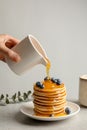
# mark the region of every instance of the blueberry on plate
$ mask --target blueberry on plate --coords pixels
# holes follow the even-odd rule
[[[38,81],[37,83],[36,81],[36,86],[42,89],[43,87],[44,89],[44,85],[42,84],[40,84],[42,83]]]
[[[50,114],[49,117],[54,117],[54,114]]]
[[[65,110],[66,114],[70,114],[71,112],[70,108],[68,107],[66,107]]]

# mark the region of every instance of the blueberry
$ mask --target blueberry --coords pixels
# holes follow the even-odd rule
[[[43,83],[40,87],[42,90],[44,87]]]
[[[49,117],[53,117],[54,115],[55,114],[50,114]]]
[[[57,85],[57,81],[58,82],[56,78],[54,81]]]
[[[59,85],[63,82],[59,79],[51,78],[51,80],[52,82],[57,84],[58,85]]]
[[[66,106],[65,111],[68,115],[69,113],[70,115],[71,111],[69,107],[67,107]]]
[[[51,78],[51,80],[54,84],[55,83],[55,79],[53,78]]]
[[[37,87],[41,86],[41,82],[37,81],[39,82],[36,82],[36,86],[39,86]]]
[[[59,79],[55,79],[57,80],[56,83],[56,84],[61,85],[62,83],[63,82]]]
[[[49,78],[47,77],[45,77],[44,80],[49,80]]]
[[[36,86],[37,86],[42,89],[43,88],[44,88],[43,84],[40,84],[42,83],[38,81],[37,83],[36,81]]]

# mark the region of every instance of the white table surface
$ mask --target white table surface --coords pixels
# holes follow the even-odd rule
[[[17,104],[10,104],[6,106],[0,106],[0,130],[87,130],[87,108],[85,107],[80,106],[81,108],[80,112],[76,115],[68,119],[60,121],[49,122],[43,121],[34,120],[26,116],[20,112],[20,106],[24,105],[22,104],[24,103],[19,103]],[[78,102],[74,100],[73,102],[77,103],[78,105]]]

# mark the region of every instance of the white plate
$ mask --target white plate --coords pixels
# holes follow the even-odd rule
[[[63,116],[53,117],[46,117],[36,116],[34,113],[34,109],[33,111],[34,106],[32,101],[25,103],[20,109],[21,112],[26,115],[29,116],[29,117],[37,120],[50,121],[63,120],[71,117],[75,115],[80,111],[80,107],[76,104],[71,102],[67,102],[67,108],[68,106],[71,110],[71,113],[67,115]]]

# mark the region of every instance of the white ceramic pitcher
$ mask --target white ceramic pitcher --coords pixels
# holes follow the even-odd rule
[[[17,63],[16,63],[8,58],[9,57],[6,57],[6,61],[8,65],[11,69],[12,71],[19,75],[23,74],[24,73],[33,67],[38,64],[42,64],[46,66],[48,57],[47,56],[45,51],[38,40],[33,36],[32,35],[28,35],[27,37],[23,39],[20,43],[12,48],[12,50],[13,50],[19,54],[21,58],[21,60]]]

